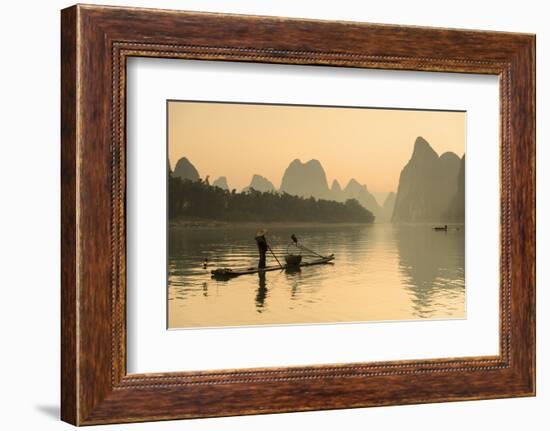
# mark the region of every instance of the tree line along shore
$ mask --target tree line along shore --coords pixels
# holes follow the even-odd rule
[[[208,176],[202,178],[193,164],[185,156],[179,159],[172,172],[169,162],[168,169],[170,178],[169,201],[169,216],[171,220],[180,217],[228,221],[270,221],[362,223],[383,222],[406,223],[465,223],[465,155],[461,157],[449,151],[438,155],[424,138],[418,136],[414,143],[411,158],[401,171],[397,191],[388,193],[381,206],[365,184],[361,184],[353,177],[343,189],[336,179],[329,188],[326,174],[320,162],[314,159],[304,163],[297,159],[292,161],[283,174],[280,187],[276,189],[272,182],[258,174],[253,175],[250,185],[239,192],[229,187],[226,177],[220,177],[210,183]]]
[[[179,219],[223,221],[224,222],[307,222],[330,223],[373,223],[375,218],[371,211],[365,209],[356,199],[349,199],[343,203],[311,197],[307,198],[274,191],[263,192],[250,188],[245,191],[239,192],[226,190],[209,184],[208,180],[200,179],[196,180],[184,179],[169,174],[168,191],[168,215],[170,223],[174,223]]]

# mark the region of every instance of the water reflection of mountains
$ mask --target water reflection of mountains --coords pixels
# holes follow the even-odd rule
[[[431,232],[427,235],[419,235],[418,230],[407,226],[397,226],[395,236],[399,257],[399,269],[406,281],[406,287],[411,292],[416,316],[420,318],[429,318],[434,306],[433,302],[437,294],[451,294],[455,292],[462,295],[464,288],[464,271],[456,268],[464,268],[464,232],[461,226],[454,227],[448,232]],[[258,279],[259,285],[256,297],[256,305],[259,313],[264,308],[268,292],[266,274],[259,272]],[[288,279],[291,283],[291,297],[295,297],[299,292],[299,280],[295,276],[301,272],[299,269],[284,271],[289,275]],[[451,236],[457,237],[450,241],[456,245],[456,253],[448,253],[449,246],[448,244]],[[356,236],[350,236],[349,241],[353,242]]]
[[[451,295],[456,294],[463,295],[464,291],[465,265],[464,249],[465,243],[463,226],[453,226],[446,232],[433,232],[419,234],[418,230],[405,225],[396,227],[396,235],[399,257],[399,268],[406,281],[407,287],[411,293],[415,311],[418,317],[430,317],[431,312],[434,308],[434,302],[440,294]],[[451,254],[449,250],[449,244],[453,249]]]
[[[408,293],[414,316],[418,318],[430,318],[438,307],[438,302],[442,296],[464,297],[464,260],[464,225],[452,225],[447,232],[434,232],[429,225],[395,225],[391,228],[391,238],[380,239],[371,234],[370,228],[349,228],[335,229],[322,240],[330,252],[338,243],[332,239],[337,236],[338,242],[346,244],[345,249],[339,250],[334,265],[338,265],[339,256],[351,260],[355,257],[359,260],[367,259],[378,241],[391,240],[396,252],[401,283]],[[263,313],[269,306],[270,291],[273,283],[280,285],[282,277],[285,281],[285,285],[289,287],[289,301],[298,301],[312,294],[312,278],[322,276],[324,267],[314,269],[277,271],[243,276],[257,279],[257,288],[251,298],[258,313]],[[218,251],[220,255],[220,261],[237,263],[235,255],[245,257],[251,261],[256,259],[254,247],[248,248],[246,254],[236,251],[238,246],[226,248],[219,246]],[[209,283],[222,283],[229,287],[234,280],[209,282],[202,283],[203,295],[208,295]],[[232,235],[225,233],[222,240],[232,242]],[[339,286],[340,279],[336,278],[332,281],[335,289]],[[285,234],[279,236],[275,235],[275,242],[281,241]],[[194,243],[197,238],[193,236],[185,240]],[[180,265],[172,265],[172,273],[178,273],[174,269]],[[192,249],[199,244],[187,245]],[[186,246],[179,241],[180,246]]]

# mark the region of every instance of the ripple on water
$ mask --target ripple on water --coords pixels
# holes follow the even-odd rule
[[[286,249],[286,238],[296,232],[303,243],[322,253],[335,253],[335,264],[306,267],[294,272],[280,271],[248,275],[225,281],[211,280],[210,269],[217,267],[247,267],[257,265],[257,249],[248,229],[215,229],[171,232],[169,242],[168,282],[169,318],[170,327],[205,326],[224,326],[295,323],[337,322],[445,318],[463,318],[465,292],[464,273],[464,229],[444,235],[436,234],[426,225],[399,227],[382,224],[367,227],[351,226],[294,227],[270,229],[269,241],[281,259]],[[277,263],[268,254],[268,265]],[[203,269],[204,258],[208,258],[208,269]]]

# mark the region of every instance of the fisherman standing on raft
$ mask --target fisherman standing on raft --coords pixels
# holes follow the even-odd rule
[[[265,229],[261,229],[256,232],[255,240],[257,244],[260,257],[259,260],[258,268],[266,268],[266,254],[269,248],[268,244],[265,237],[268,231]]]

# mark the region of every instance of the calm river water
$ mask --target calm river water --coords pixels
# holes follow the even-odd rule
[[[211,279],[210,270],[216,267],[240,267],[257,265],[258,254],[254,238],[255,228],[248,225],[170,229],[169,238],[168,299],[168,320],[170,328],[377,321],[386,320],[465,318],[465,283],[464,226],[452,226],[448,232],[435,232],[430,225],[408,225],[374,224],[370,225],[326,225],[266,226],[269,230],[268,241],[281,260],[292,233],[296,234],[304,245],[322,254],[334,253],[336,258],[333,264],[305,267],[298,271],[274,271],[263,274],[245,275],[225,281]],[[208,270],[201,266],[205,257],[209,260]],[[268,265],[277,263],[268,253]]]

